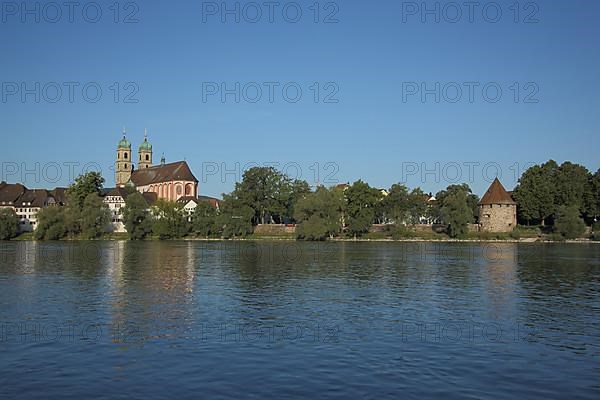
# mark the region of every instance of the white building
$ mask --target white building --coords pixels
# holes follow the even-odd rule
[[[220,200],[212,197],[204,196],[200,196],[196,197],[192,196],[186,196],[179,199],[178,203],[182,205],[184,211],[188,216],[188,221],[192,222],[192,216],[194,213],[198,204],[201,202],[207,202],[216,209],[218,213],[220,210]]]
[[[122,188],[115,188],[110,190],[105,194],[103,202],[107,205],[110,212],[111,220],[111,226],[112,232],[122,233],[126,232],[125,227],[123,220],[123,211],[125,204],[126,190]]]
[[[126,231],[123,217],[123,213],[126,203],[127,196],[132,193],[127,188],[113,188],[111,189],[105,189],[103,195],[104,199],[103,200],[110,212],[111,218],[111,231],[117,233],[125,233]],[[157,198],[156,193],[141,193],[149,207],[156,202]]]
[[[37,213],[43,208],[57,204],[62,204],[64,201],[64,189],[60,188],[50,191],[43,189],[35,189],[31,190],[20,184],[9,184],[5,182],[0,182],[0,208],[10,208],[15,212],[19,219],[19,230],[22,232],[29,232],[34,231],[38,225]]]

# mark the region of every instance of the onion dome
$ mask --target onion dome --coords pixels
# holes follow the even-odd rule
[[[152,151],[152,145],[148,141],[147,134],[147,130],[145,130],[144,138],[144,142],[139,146],[139,151]]]
[[[123,130],[123,136],[121,140],[120,140],[118,144],[118,148],[130,149],[131,148],[131,144],[126,138],[126,133],[124,128]]]

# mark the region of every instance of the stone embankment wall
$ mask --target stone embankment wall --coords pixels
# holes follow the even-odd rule
[[[275,236],[280,235],[291,234],[295,233],[296,227],[295,225],[273,224],[263,224],[257,225],[254,229],[254,234],[266,236]]]

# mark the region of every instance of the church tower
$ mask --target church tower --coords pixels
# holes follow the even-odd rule
[[[123,138],[119,141],[117,151],[117,156],[115,174],[115,179],[116,187],[124,187],[130,179],[132,169],[133,169],[131,157],[131,144],[126,138],[126,133],[124,128],[123,131]]]
[[[148,141],[147,134],[147,130],[145,130],[144,135],[144,141],[139,147],[139,159],[138,163],[139,169],[143,169],[148,168],[152,166],[152,145]]]

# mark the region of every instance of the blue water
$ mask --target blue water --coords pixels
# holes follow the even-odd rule
[[[454,398],[493,399],[600,398],[600,245],[359,243],[231,242],[92,242],[70,243],[0,242],[0,399],[125,399],[354,398],[391,399]]]

